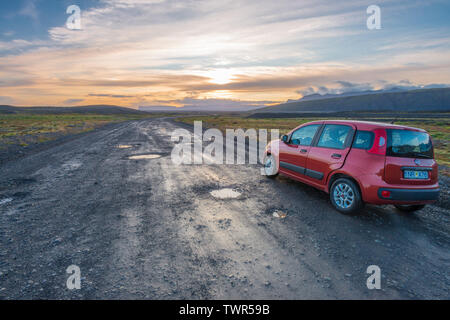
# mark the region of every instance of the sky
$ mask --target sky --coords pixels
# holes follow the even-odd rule
[[[0,2],[0,104],[27,106],[63,106],[107,104],[137,108],[141,106],[228,105],[270,105],[300,98],[305,95],[382,89],[391,87],[420,88],[446,86],[450,85],[450,0],[415,1],[373,0],[368,1],[354,0],[330,1],[314,0],[17,0]],[[68,29],[66,23],[70,15],[66,11],[70,5],[77,5],[81,10],[81,30]],[[369,29],[366,22],[370,15],[366,11],[371,4],[379,6],[381,14],[381,29]]]

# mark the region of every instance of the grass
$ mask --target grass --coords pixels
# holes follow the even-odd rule
[[[223,133],[227,129],[235,129],[239,128],[246,129],[252,128],[257,129],[280,129],[280,134],[284,134],[301,124],[320,119],[308,118],[271,118],[257,119],[234,116],[191,116],[187,117],[182,117],[175,119],[178,121],[191,124],[195,121],[203,121],[203,126],[210,128],[219,128]],[[435,119],[431,118],[423,119],[396,119],[395,124],[424,128],[432,136],[435,147],[435,156],[438,163],[445,166],[450,167],[450,153],[449,149],[450,141],[450,119]],[[384,118],[382,114],[375,120],[390,122],[393,118]],[[340,119],[338,118],[327,118],[330,119]],[[357,120],[356,117],[351,119]]]
[[[145,118],[150,117],[155,115],[124,115],[120,114],[116,115],[84,114],[39,114],[20,113],[16,114],[0,114],[0,144],[7,145],[16,144],[25,147],[31,143],[40,143],[55,139],[59,136],[90,131],[105,124]]]
[[[120,114],[114,115],[86,114],[38,114],[20,113],[18,114],[0,114],[0,145],[18,144],[25,147],[32,143],[40,143],[55,139],[59,136],[90,131],[100,126],[110,123],[162,116],[158,114],[138,115],[133,114],[127,115]],[[252,128],[257,129],[279,129],[281,134],[286,133],[297,126],[310,121],[317,120],[313,118],[276,118],[256,119],[237,116],[186,116],[175,118],[179,121],[191,124],[195,121],[203,121],[203,126],[211,128],[217,128],[225,132],[226,129],[235,129],[239,128],[246,129]],[[450,119],[407,119],[396,119],[396,124],[420,127],[428,131],[432,136],[435,146],[435,155],[439,164],[450,167]],[[391,122],[392,118],[383,118],[382,113],[376,120]]]

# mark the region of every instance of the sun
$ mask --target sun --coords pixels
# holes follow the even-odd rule
[[[233,73],[231,70],[227,69],[214,69],[214,70],[207,71],[206,76],[211,79],[209,80],[211,83],[218,84],[226,84],[230,83],[233,79]]]
[[[231,99],[233,98],[233,94],[231,91],[227,90],[213,90],[215,91],[207,92],[203,97],[203,98],[208,99]]]

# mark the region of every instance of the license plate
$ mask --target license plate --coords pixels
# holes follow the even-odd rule
[[[406,170],[404,172],[404,178],[407,179],[428,179],[428,171],[407,170]]]

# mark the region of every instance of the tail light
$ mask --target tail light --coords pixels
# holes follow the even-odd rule
[[[386,131],[385,129],[376,129],[373,131],[375,136],[374,141],[372,147],[368,151],[369,153],[381,155],[385,155],[386,153],[387,136]]]

